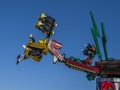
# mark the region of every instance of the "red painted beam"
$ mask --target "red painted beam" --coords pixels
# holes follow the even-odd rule
[[[66,65],[80,69],[84,70],[85,72],[89,72],[97,74],[101,73],[100,72],[99,68],[94,67],[89,65],[78,62],[71,60],[66,60]]]

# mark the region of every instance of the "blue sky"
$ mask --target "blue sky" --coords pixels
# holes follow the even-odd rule
[[[85,76],[86,74],[82,72],[72,70],[60,64],[53,64],[52,61],[53,57],[50,55],[44,56],[41,62],[37,63],[30,59],[23,62],[16,66],[16,56],[19,54],[23,54],[24,48],[23,50],[22,45],[27,43],[29,34],[32,33],[37,42],[40,38],[41,40],[45,36],[34,27],[37,21],[39,15],[44,12],[51,16],[55,18],[58,26],[55,30],[55,34],[52,38],[62,43],[64,48],[60,51],[66,53],[67,57],[72,56],[82,59],[86,58],[85,57],[80,50],[84,48],[84,44],[90,43],[94,44],[90,29],[92,26],[91,20],[89,12],[92,11],[96,20],[100,32],[101,31],[100,24],[101,20],[104,22],[108,40],[107,46],[108,52],[108,56],[119,59],[120,57],[120,52],[119,48],[120,44],[119,40],[120,16],[120,1],[118,0],[76,0],[39,0],[0,0],[0,39],[1,43],[0,48],[1,52],[0,55],[1,59],[0,66],[0,90],[88,90],[86,89],[92,90],[96,90],[96,81],[88,81]]]

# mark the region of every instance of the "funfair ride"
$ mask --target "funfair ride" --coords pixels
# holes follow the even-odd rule
[[[44,39],[40,39],[37,43],[35,40],[32,35],[31,33],[29,37],[30,38],[29,42],[25,45],[22,46],[25,48],[24,53],[24,55],[18,55],[16,64],[20,63],[22,61],[28,59],[26,58],[31,58],[36,61],[38,62],[42,59],[43,55],[47,55],[49,53],[54,56],[53,62],[56,63],[62,62],[63,63],[68,67],[72,69],[84,72],[87,74],[86,76],[89,81],[94,80],[96,77],[96,90],[120,90],[120,60],[118,59],[109,58],[107,53],[107,49],[106,46],[107,40],[104,28],[104,26],[103,22],[101,22],[102,36],[101,36],[99,32],[94,18],[92,12],[90,12],[90,14],[93,26],[91,29],[91,30],[95,44],[95,45],[90,44],[90,43],[86,45],[85,49],[83,50],[83,54],[87,57],[83,60],[79,59],[72,56],[67,58],[65,54],[60,54],[59,51],[62,47],[62,44],[50,38],[54,33],[54,28],[58,26],[57,25],[54,18],[43,13],[39,16],[37,24],[35,26],[38,30],[42,31],[45,35],[45,37]],[[103,48],[104,54],[104,60],[101,53],[99,44],[98,39],[102,39]],[[96,55],[97,57],[98,55],[98,60],[92,61]]]

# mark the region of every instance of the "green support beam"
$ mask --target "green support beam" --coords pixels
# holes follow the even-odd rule
[[[103,47],[104,51],[105,59],[108,60],[107,48],[106,47],[107,40],[105,31],[103,22],[101,22],[102,34],[103,35],[102,38]]]
[[[99,45],[98,41],[98,37],[100,37],[100,34],[99,34],[97,26],[93,15],[91,11],[90,14],[92,20],[93,28],[91,30],[94,40],[96,46],[97,52],[97,54],[100,59],[101,61],[102,59],[102,54],[101,54]]]

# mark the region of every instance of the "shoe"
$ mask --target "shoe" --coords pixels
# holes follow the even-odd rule
[[[16,62],[16,64],[17,66],[20,62],[18,59]]]
[[[17,58],[18,60],[20,57],[20,55],[18,55]]]
[[[17,58],[16,65],[21,62],[19,60],[20,56],[21,55],[18,55]]]

